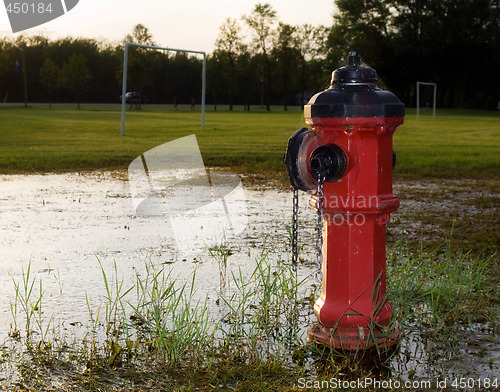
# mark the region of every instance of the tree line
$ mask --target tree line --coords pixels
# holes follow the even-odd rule
[[[281,22],[271,4],[259,3],[239,19],[229,18],[221,25],[214,51],[207,56],[207,103],[215,106],[260,105],[270,109],[271,105],[302,105],[313,94],[327,87],[333,70],[346,64],[349,52],[356,49],[364,63],[376,69],[383,87],[392,91],[408,106],[416,105],[416,81],[431,82],[438,84],[438,107],[496,109],[500,98],[500,0],[335,0],[335,11],[331,26],[291,25]],[[51,40],[43,36],[21,36],[15,39],[4,39],[0,44],[0,102],[23,102],[25,74],[29,102],[119,102],[121,93],[124,41],[153,45],[157,44],[146,27],[138,24],[122,42],[102,42],[86,38],[68,38]],[[128,90],[144,93],[150,102],[162,104],[200,102],[202,60],[198,57],[178,52],[155,51],[132,47],[129,55]],[[431,89],[421,94],[423,104],[431,100]]]

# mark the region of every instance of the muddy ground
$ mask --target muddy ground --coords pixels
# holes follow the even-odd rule
[[[496,178],[481,179],[463,178],[437,178],[423,179],[401,178],[395,177],[393,191],[398,197],[401,203],[398,211],[391,214],[391,220],[388,226],[388,243],[394,243],[402,236],[416,246],[432,249],[447,240],[451,240],[452,245],[465,252],[471,252],[475,255],[482,256],[498,253],[500,242],[500,179]],[[263,177],[251,175],[243,178],[244,185],[253,188],[261,188],[274,187],[284,190],[290,189],[288,178],[282,176],[277,180],[271,182]]]
[[[394,191],[401,200],[400,208],[393,216],[389,231],[391,240],[403,234],[412,243],[422,243],[424,247],[432,248],[449,239],[455,248],[479,256],[486,256],[498,252],[500,241],[500,181],[495,179],[485,180],[463,179],[447,179],[443,180],[395,180]]]

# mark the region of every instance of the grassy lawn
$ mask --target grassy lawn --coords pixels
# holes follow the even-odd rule
[[[0,107],[0,173],[76,171],[102,169],[125,169],[136,156],[154,147],[174,139],[195,133],[206,165],[210,166],[229,167],[240,173],[260,173],[273,178],[286,178],[282,160],[288,139],[304,122],[302,111],[294,108],[285,113],[280,107],[268,112],[255,108],[251,112],[219,110],[215,112],[209,108],[206,115],[206,126],[204,131],[200,131],[200,113],[180,110],[144,108],[140,111],[127,112],[125,137],[120,136],[120,111],[116,108],[94,107],[90,109],[22,107]],[[432,116],[424,111],[417,122],[414,110],[409,109],[404,123],[395,134],[394,147],[398,155],[397,176],[410,177],[455,177],[490,178],[496,176],[500,165],[500,113],[447,110],[438,111],[436,120],[432,120]]]
[[[500,112],[448,110],[441,110],[437,112],[436,120],[432,119],[431,111],[423,111],[418,122],[414,110],[409,109],[404,123],[394,135],[394,148],[398,155],[398,165],[397,172],[405,176],[420,177],[461,177],[484,178],[497,176],[500,165]]]

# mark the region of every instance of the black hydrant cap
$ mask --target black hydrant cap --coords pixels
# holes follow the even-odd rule
[[[337,69],[333,72],[331,86],[327,89],[314,95],[304,107],[304,116],[311,119],[334,118],[373,118],[404,117],[404,106],[394,94],[378,87],[376,83],[378,79],[376,71],[372,68],[362,65],[358,54],[354,51],[349,54],[348,65]]]
[[[331,85],[347,83],[362,84],[375,84],[378,80],[376,71],[372,68],[360,65],[361,63],[360,59],[356,51],[352,51],[349,55],[348,64],[346,67],[342,67],[335,70],[332,75]]]

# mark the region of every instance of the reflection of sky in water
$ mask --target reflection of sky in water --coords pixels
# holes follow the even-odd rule
[[[238,175],[231,173],[210,172],[205,168],[195,134],[165,143],[145,152],[138,157],[129,165],[128,175],[133,204],[139,217],[161,217],[169,221],[179,251],[184,257],[206,246],[213,246],[218,239],[225,238],[230,241],[243,232],[248,222],[244,192]]]
[[[5,299],[0,306],[0,338],[7,333],[11,320],[9,303],[14,293],[12,277],[21,282],[21,271],[32,262],[32,272],[42,279],[47,302],[44,309],[57,309],[58,317],[67,318],[68,322],[87,320],[88,316],[85,301],[85,291],[97,303],[103,298],[104,290],[98,258],[107,271],[111,272],[113,262],[117,263],[119,273],[129,285],[137,272],[142,271],[149,260],[155,264],[172,263],[173,276],[186,280],[196,268],[202,287],[199,294],[219,288],[219,268],[206,249],[209,243],[192,241],[188,234],[205,233],[218,218],[227,223],[226,211],[221,203],[202,207],[169,217],[163,214],[141,217],[136,214],[126,173],[97,173],[82,175],[72,173],[64,174],[0,176],[0,263],[0,295]],[[245,190],[243,195],[237,189],[226,197],[229,212],[239,206],[238,197],[245,196],[245,207],[241,216],[228,214],[236,226],[244,221],[244,229],[232,238],[225,237],[233,253],[229,258],[229,269],[240,267],[253,269],[257,257],[265,243],[270,250],[286,260],[288,235],[286,226],[291,220],[291,198],[289,193],[272,190],[262,191]],[[172,221],[186,231],[176,237],[185,239],[180,249],[176,243]],[[302,195],[302,214],[315,214],[307,205],[307,195]],[[196,218],[198,213],[205,214],[203,227]],[[223,238],[217,236],[216,243],[222,242]]]

